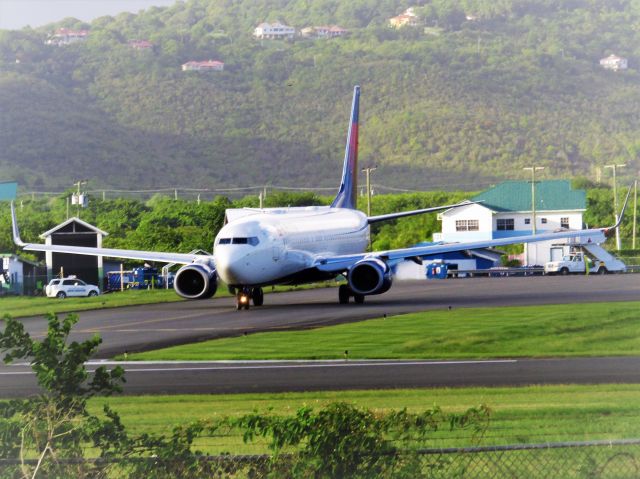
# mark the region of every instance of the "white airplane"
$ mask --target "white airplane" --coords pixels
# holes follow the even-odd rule
[[[420,262],[423,256],[456,251],[565,238],[578,238],[600,244],[610,232],[619,226],[629,197],[630,190],[617,223],[613,227],[572,231],[568,230],[494,240],[445,244],[372,252],[366,252],[372,223],[468,205],[470,202],[370,217],[356,209],[357,185],[358,122],[360,88],[355,86],[341,182],[337,195],[330,206],[256,209],[252,208],[226,210],[227,222],[216,236],[212,255],[202,255],[24,243],[20,238],[14,206],[12,202],[12,221],[14,242],[26,250],[113,257],[182,264],[173,282],[177,294],[188,299],[209,299],[216,293],[219,278],[235,293],[237,309],[249,309],[250,303],[261,307],[264,299],[262,287],[279,284],[299,284],[335,278],[343,274],[348,283],[339,287],[339,302],[346,305],[352,296],[355,303],[364,303],[365,296],[381,294],[389,290],[392,284],[392,267],[405,260]]]

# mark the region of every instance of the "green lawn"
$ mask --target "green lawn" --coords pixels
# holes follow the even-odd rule
[[[0,297],[0,317],[7,314],[15,318],[29,316],[44,315],[51,312],[56,313],[77,312],[89,310],[158,303],[181,301],[183,300],[174,290],[158,289],[154,290],[129,290],[101,295],[97,297],[68,298],[61,300],[55,298],[15,296]],[[268,290],[267,293],[326,287],[332,287],[336,285],[335,281],[316,283],[298,286],[279,286]],[[220,284],[214,298],[230,296],[225,285]]]
[[[275,414],[291,414],[304,405],[320,408],[330,402],[345,401],[364,407],[382,410],[407,408],[412,411],[421,411],[438,404],[447,412],[461,412],[476,405],[485,404],[493,409],[490,427],[481,444],[488,445],[631,438],[640,437],[640,385],[615,385],[583,386],[570,385],[509,388],[468,388],[322,392],[271,394],[150,396],[126,396],[92,399],[90,405],[92,412],[99,413],[105,401],[119,413],[130,432],[168,433],[172,427],[199,419],[215,419],[227,416],[235,416],[255,411],[266,412],[271,408]],[[224,431],[212,437],[198,439],[197,446],[209,452],[264,452],[264,445],[244,446],[238,431]],[[439,431],[430,446],[437,447],[469,445],[472,439],[467,431]]]
[[[278,359],[335,359],[344,357],[344,351],[349,351],[349,358],[473,358],[593,356],[616,355],[640,355],[640,302],[621,302],[496,308],[479,308],[424,312],[303,331],[262,333],[240,337],[202,342],[131,355],[129,359],[151,360]]]
[[[8,314],[14,317],[20,317],[42,315],[52,312],[57,313],[75,312],[87,310],[156,303],[179,301],[183,300],[172,290],[131,290],[92,297],[82,297],[61,299],[42,297],[10,296],[0,298],[0,315]]]

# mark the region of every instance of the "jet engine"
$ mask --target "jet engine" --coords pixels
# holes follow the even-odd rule
[[[215,268],[208,265],[195,263],[184,266],[177,273],[174,280],[174,288],[177,294],[188,299],[208,299],[215,295],[217,288],[217,274]]]
[[[383,261],[379,259],[364,259],[354,264],[348,271],[347,278],[349,286],[354,293],[364,295],[372,295],[381,294],[389,290],[392,284],[392,276],[389,266]]]

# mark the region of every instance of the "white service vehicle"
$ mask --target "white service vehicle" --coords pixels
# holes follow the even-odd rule
[[[562,260],[547,262],[544,269],[545,274],[561,274],[563,275],[581,273],[587,273],[586,268],[589,267],[589,273],[604,274],[615,272],[622,272],[626,271],[626,265],[620,260],[616,258],[601,247],[594,244],[577,246],[572,247],[568,255],[563,256]]]
[[[77,297],[82,296],[91,297],[99,295],[100,291],[98,287],[94,285],[88,284],[78,278],[72,277],[68,277],[60,279],[52,279],[45,288],[45,293],[47,297],[54,297],[59,299],[63,299],[67,297]]]

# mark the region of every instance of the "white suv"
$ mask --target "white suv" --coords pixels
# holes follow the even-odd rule
[[[55,297],[61,299],[74,296],[86,296],[90,297],[99,295],[100,293],[98,286],[88,284],[81,280],[73,277],[67,277],[69,278],[55,279],[51,280],[49,284],[45,288],[45,294],[49,297]]]

